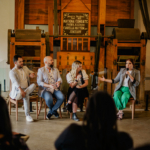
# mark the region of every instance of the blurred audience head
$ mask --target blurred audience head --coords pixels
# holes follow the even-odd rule
[[[101,149],[105,150],[108,149],[112,149],[112,147],[115,147],[117,150],[118,145],[117,140],[118,135],[117,130],[117,126],[116,121],[117,119],[116,114],[116,110],[115,106],[114,101],[110,95],[108,93],[99,91],[100,92],[97,92],[90,97],[85,115],[83,121],[83,125],[86,126],[88,134],[89,139],[87,140],[95,142],[93,144],[97,145],[96,148],[97,149]],[[88,145],[90,143],[89,141]]]
[[[0,135],[3,136],[4,136],[4,138],[8,141],[10,141],[12,138],[12,131],[11,124],[8,111],[8,107],[5,100],[0,96]]]

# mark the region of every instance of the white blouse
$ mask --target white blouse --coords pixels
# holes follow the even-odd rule
[[[76,77],[73,78],[70,72],[66,75],[67,83],[71,84],[69,83],[71,83],[75,82],[76,78]],[[85,70],[82,70],[83,80],[88,80],[89,78]],[[82,84],[81,80],[82,79],[78,80],[78,84],[77,85],[81,86]]]
[[[129,75],[127,75],[127,79],[125,74],[124,80],[122,86],[128,87]],[[130,75],[132,71],[129,71]]]

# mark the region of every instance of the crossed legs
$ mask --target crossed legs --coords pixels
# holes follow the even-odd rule
[[[53,94],[48,91],[44,91],[43,95],[42,93],[42,98],[44,98],[46,103],[46,104],[50,109],[47,115],[52,116],[54,114],[56,114],[58,108],[60,107],[64,100],[65,99],[64,96],[61,91],[57,90],[59,91],[54,91],[54,93]],[[53,103],[53,96],[55,96],[57,100],[54,106]]]

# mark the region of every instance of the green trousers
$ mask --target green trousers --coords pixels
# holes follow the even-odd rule
[[[126,87],[122,86],[119,90],[114,93],[114,97],[113,98],[117,109],[120,110],[124,110],[122,109],[126,108],[126,105],[128,101],[131,96],[130,92],[128,87]]]

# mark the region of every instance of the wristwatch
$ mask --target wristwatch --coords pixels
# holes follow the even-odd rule
[[[77,78],[75,81],[78,82]]]

